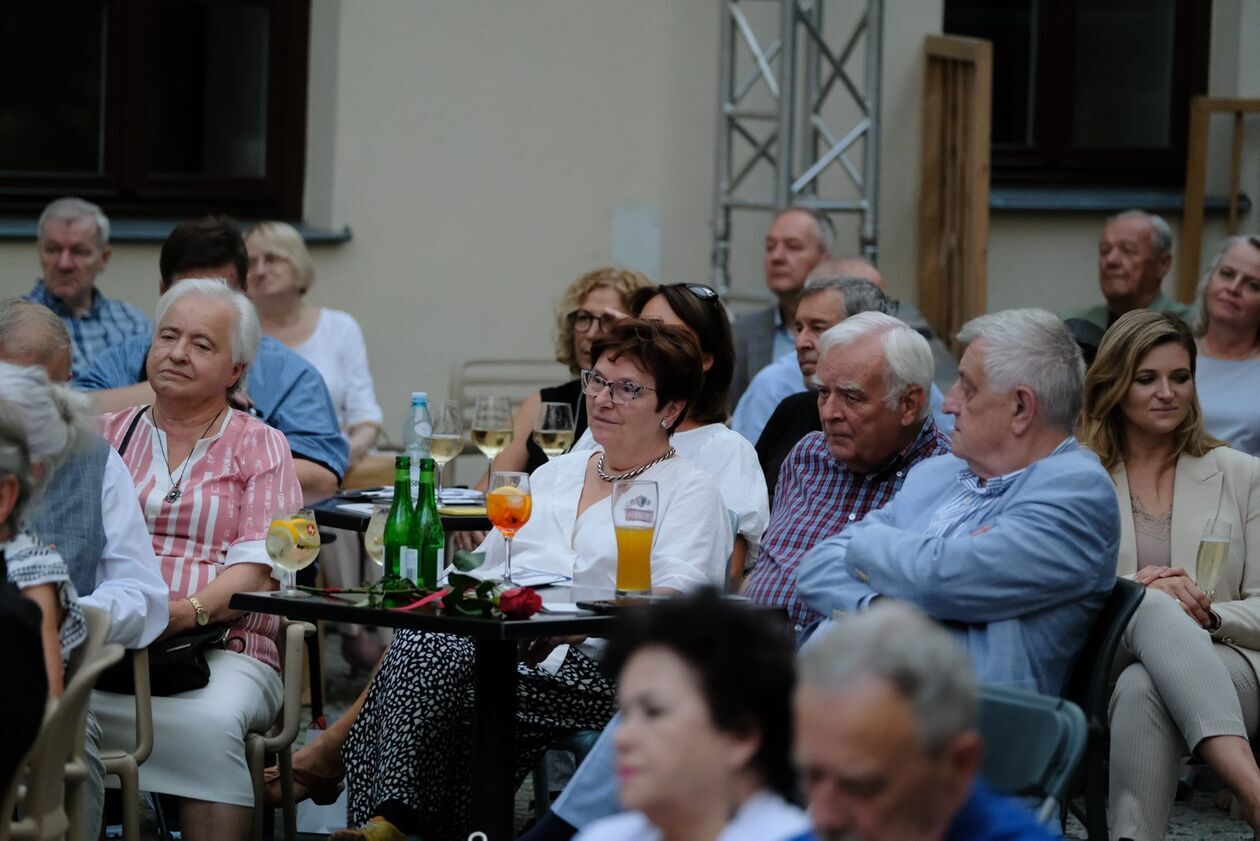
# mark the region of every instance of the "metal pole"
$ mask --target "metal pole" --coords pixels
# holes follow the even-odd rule
[[[864,196],[867,207],[863,217],[861,248],[863,255],[874,264],[878,261],[880,142],[882,87],[883,0],[868,0],[865,74],[864,83],[869,124],[863,146]]]
[[[817,39],[808,36],[805,40],[805,106],[804,113],[805,129],[808,133],[808,147],[810,160],[817,160],[821,153],[822,138],[819,129],[813,119],[814,110],[819,104],[819,97],[821,82],[821,66],[822,58]],[[802,16],[810,19],[816,32],[822,33],[823,22],[822,17],[824,0],[813,0],[809,8],[801,11]],[[817,181],[811,181],[803,190],[810,195],[818,195]]]
[[[719,97],[714,204],[712,223],[714,232],[713,249],[711,256],[712,286],[720,294],[727,294],[730,286],[728,270],[730,246],[730,207],[727,201],[731,185],[732,143],[731,110],[737,105],[734,101],[734,25],[726,0],[717,0],[720,13]]]
[[[778,143],[777,166],[775,172],[774,198],[779,207],[785,207],[791,204],[792,196],[791,189],[795,158],[795,108],[797,96],[796,83],[797,52],[796,47],[796,0],[781,0],[781,30],[782,46],[780,57]]]

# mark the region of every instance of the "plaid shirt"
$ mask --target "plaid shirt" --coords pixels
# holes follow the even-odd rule
[[[97,289],[93,289],[91,310],[81,317],[75,317],[64,303],[47,290],[41,279],[26,296],[27,300],[46,306],[62,319],[70,335],[72,346],[72,379],[76,381],[89,370],[94,356],[105,349],[137,335],[152,337],[152,325],[140,307],[121,301],[107,298]]]
[[[852,473],[830,453],[822,432],[809,433],[790,451],[781,469],[774,506],[757,563],[749,573],[743,593],[757,603],[782,606],[787,610],[798,631],[820,618],[800,601],[796,593],[796,571],[802,557],[819,542],[840,532],[845,527],[886,504],[900,488],[909,469],[926,458],[950,452],[949,444],[929,415],[915,440],[885,466],[869,474]]]

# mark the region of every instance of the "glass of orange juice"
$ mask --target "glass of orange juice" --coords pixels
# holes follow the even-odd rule
[[[641,480],[614,481],[611,501],[618,556],[616,583],[616,594],[633,596],[649,594],[652,588],[650,558],[658,507],[658,488],[656,482]]]
[[[504,583],[512,583],[511,564],[512,541],[519,529],[529,520],[532,509],[532,499],[529,481],[529,474],[521,472],[493,472],[491,477],[486,496],[487,519],[502,533],[506,543],[506,561],[503,579]]]

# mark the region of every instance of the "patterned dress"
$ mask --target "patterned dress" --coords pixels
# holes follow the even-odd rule
[[[72,650],[87,637],[86,621],[78,602],[77,595],[63,560],[56,550],[41,543],[28,530],[21,530],[9,541],[0,543],[0,552],[4,552],[8,580],[22,590],[44,584],[53,584],[56,590],[58,603],[63,615],[59,636],[63,665]]]

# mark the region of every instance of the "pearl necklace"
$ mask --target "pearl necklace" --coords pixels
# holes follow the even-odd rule
[[[610,483],[616,481],[632,479],[640,475],[653,466],[677,455],[675,449],[671,446],[665,454],[637,468],[615,475],[607,473],[604,468],[605,455],[602,451],[596,464],[597,474],[601,480]]]

